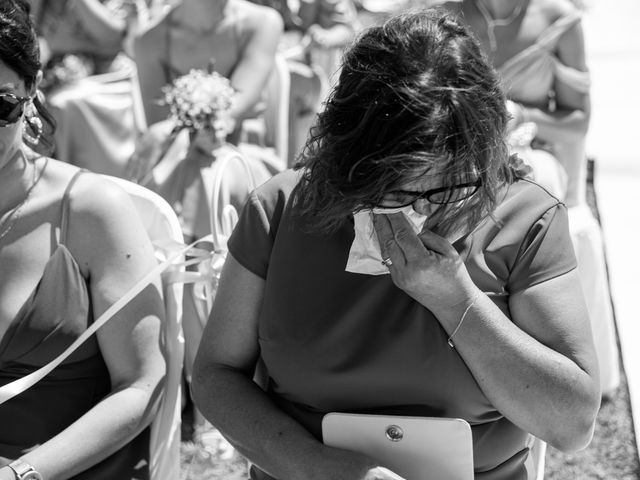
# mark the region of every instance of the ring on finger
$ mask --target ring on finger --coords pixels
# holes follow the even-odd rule
[[[384,265],[388,267],[389,267],[394,264],[393,263],[391,259],[392,258],[388,258],[390,257],[384,259],[380,262]]]

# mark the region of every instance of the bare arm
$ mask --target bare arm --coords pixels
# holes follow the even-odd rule
[[[524,116],[538,125],[538,136],[543,140],[550,142],[577,142],[583,140],[587,132],[590,118],[590,96],[588,91],[580,91],[573,87],[567,85],[556,77],[554,84],[556,110],[552,112],[538,106],[524,105]],[[561,64],[582,72],[587,72],[584,36],[581,23],[577,23],[561,37],[557,46],[556,55]],[[560,14],[563,15],[569,13],[569,9],[565,8]]]
[[[376,216],[376,226],[384,257],[389,256],[394,263],[390,268],[394,283],[432,311],[449,335],[454,332],[467,308],[471,305],[453,339],[455,347],[483,391],[495,407],[516,425],[562,450],[576,450],[586,446],[591,437],[600,399],[597,365],[588,316],[575,270],[512,295],[509,302],[512,319],[508,318],[490,299],[475,286],[455,249],[444,239],[426,230],[416,237],[401,213],[385,216]]]
[[[126,31],[126,19],[115,14],[106,7],[98,0],[75,0],[73,3],[77,15],[84,25],[87,32],[99,43],[103,45],[110,45],[115,49],[119,48]]]
[[[497,409],[518,426],[562,450],[577,450],[587,445],[591,438],[595,416],[599,405],[598,376],[587,313],[581,295],[579,279],[575,270],[520,292],[510,298],[509,305],[513,321],[509,320],[486,295],[480,293],[477,301],[469,311],[455,337],[455,346],[487,397]],[[436,315],[450,335],[457,325],[467,303],[456,308],[442,310]]]
[[[237,122],[252,115],[255,107],[259,101],[274,66],[275,56],[280,38],[283,31],[283,22],[279,14],[273,9],[251,5],[251,9],[255,8],[257,12],[250,12],[246,17],[247,27],[250,31],[249,37],[240,59],[230,78],[231,83],[238,93],[230,116]]]
[[[205,417],[211,421],[240,452],[259,467],[276,478],[355,480],[402,480],[393,474],[378,467],[368,458],[347,451],[325,447],[297,422],[280,410],[252,380],[254,369],[259,353],[257,322],[264,289],[264,280],[243,267],[230,255],[226,261],[216,299],[195,360],[192,390],[196,404]]]
[[[315,47],[327,49],[344,47],[352,40],[359,25],[356,10],[351,0],[316,0],[301,2],[299,13],[303,29],[310,40],[310,47]]]
[[[130,441],[149,424],[155,412],[165,369],[159,343],[160,323],[165,315],[158,285],[150,285],[133,300],[97,333],[98,343],[109,372],[112,386],[111,393],[66,429],[22,458],[35,466],[47,480],[65,479],[83,471],[109,456]],[[150,243],[127,195],[109,182],[94,176],[82,175],[72,192],[68,245],[75,259],[90,279],[90,291],[95,318],[101,314],[156,264]]]

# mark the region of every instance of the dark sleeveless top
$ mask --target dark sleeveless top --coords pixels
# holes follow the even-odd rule
[[[19,311],[0,343],[0,387],[31,373],[49,363],[67,348],[94,321],[88,284],[75,260],[65,245],[68,220],[69,192],[81,170],[69,182],[61,203],[61,220],[59,241],[45,267],[41,278],[36,287]],[[111,390],[109,374],[100,351],[96,337],[92,336],[51,373],[28,390],[0,405],[0,465],[20,456],[59,433],[103,399]],[[113,455],[72,479],[149,479],[149,430],[145,429],[138,437]]]

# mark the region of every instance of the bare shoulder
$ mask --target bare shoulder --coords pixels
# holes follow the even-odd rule
[[[120,217],[125,216],[132,211],[133,205],[129,195],[120,187],[114,182],[110,181],[107,177],[89,172],[85,172],[78,177],[70,192],[70,206],[71,212],[84,216],[100,218],[101,217]]]
[[[93,173],[87,172],[78,177],[69,194],[69,229],[70,245],[80,252],[87,253],[94,250],[91,246],[104,248],[108,245],[113,245],[141,239],[144,234],[144,230],[141,219],[131,197],[121,187],[104,176]]]
[[[553,23],[559,19],[566,16],[577,12],[579,10],[571,0],[534,0],[538,5],[541,11],[546,16],[549,23]]]
[[[83,212],[87,213],[94,210],[98,211],[105,208],[101,199],[110,196],[111,186],[116,186],[105,177],[88,171],[84,171],[73,165],[51,158],[39,158],[37,162],[43,162],[43,179],[47,185],[47,189],[52,201],[59,202],[68,190],[70,212]],[[108,199],[110,201],[118,202],[114,199]]]
[[[253,30],[264,30],[268,29],[278,31],[283,30],[283,20],[279,13],[274,9],[266,6],[255,4],[246,0],[230,0],[229,5],[247,28]]]
[[[70,191],[67,232],[67,246],[85,274],[94,277],[113,269],[125,271],[135,265],[151,266],[153,262],[153,249],[142,220],[134,203],[129,194],[118,185],[104,176],[87,172],[79,176]]]

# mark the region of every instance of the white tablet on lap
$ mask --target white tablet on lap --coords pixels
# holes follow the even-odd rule
[[[378,460],[384,466],[407,480],[473,480],[473,452],[471,428],[465,420],[448,418],[375,415],[338,413],[330,413],[324,416],[322,423],[323,440],[326,445],[360,452]]]

